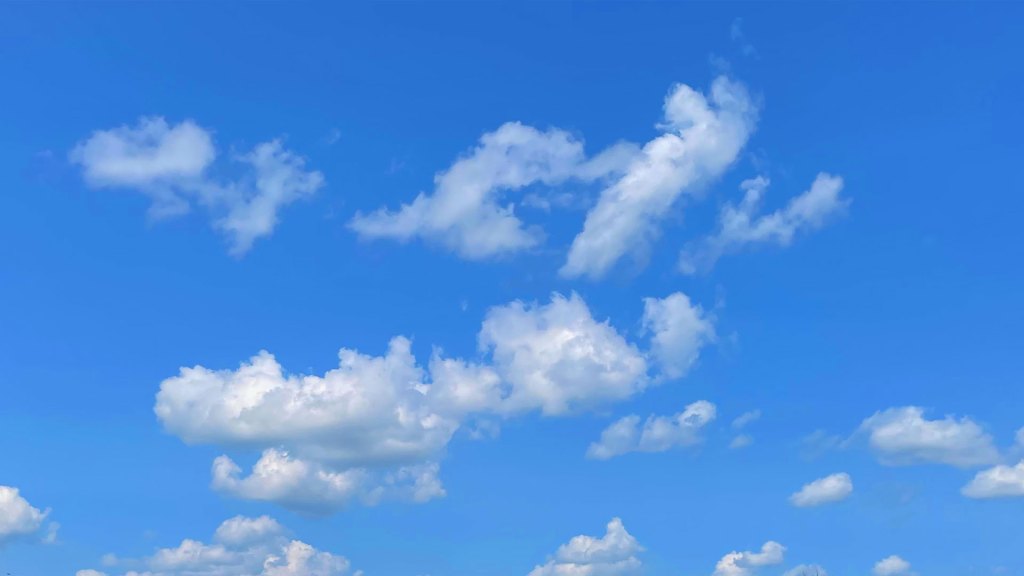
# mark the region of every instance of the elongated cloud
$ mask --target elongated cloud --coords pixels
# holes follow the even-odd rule
[[[649,416],[642,424],[639,416],[631,415],[618,420],[603,431],[599,441],[591,444],[587,452],[588,457],[602,460],[632,452],[662,452],[673,448],[691,446],[703,442],[702,431],[716,416],[716,406],[708,401],[698,401],[689,405],[681,412],[673,416]]]
[[[734,551],[727,554],[717,563],[713,576],[750,576],[756,573],[760,567],[782,564],[784,557],[785,547],[774,541],[764,543],[760,551],[756,552],[747,551],[743,552]]]
[[[605,184],[597,204],[588,212],[583,230],[576,236],[561,272],[566,276],[602,277],[623,256],[642,254],[659,231],[661,222],[682,196],[696,196],[733,163],[754,129],[758,110],[741,84],[722,76],[714,80],[707,96],[682,83],[673,87],[665,100],[660,134],[642,146],[622,142],[588,158],[581,140],[561,129],[541,130],[512,121],[482,136],[477,146],[435,177],[434,189],[393,210],[383,208],[355,215],[349,226],[363,239],[389,239],[403,242],[419,239],[441,246],[467,259],[479,260],[527,250],[543,242],[545,235],[541,227],[524,222],[516,212],[515,194],[531,187],[553,188],[569,182]],[[533,192],[521,201],[536,206],[538,195]]]
[[[340,576],[349,574],[350,564],[346,557],[319,550],[301,541],[289,538],[286,530],[272,518],[265,516],[254,518],[239,516],[225,521],[218,527],[211,543],[188,539],[183,540],[178,547],[157,549],[151,556],[136,560],[116,560],[116,564],[131,568],[121,572],[126,576]],[[77,576],[106,576],[104,573],[91,569],[77,571]]]
[[[722,210],[719,217],[719,228],[716,233],[687,247],[680,256],[680,267],[683,272],[690,274],[711,268],[722,255],[738,251],[747,246],[761,244],[790,245],[798,233],[815,230],[825,225],[828,220],[845,210],[850,201],[840,196],[843,186],[843,179],[822,172],[816,178],[809,189],[789,202],[786,207],[766,215],[757,215],[769,182],[766,178],[760,177],[744,181],[740,187],[746,192],[740,205],[727,204]]]
[[[209,173],[217,157],[211,132],[190,120],[171,126],[163,117],[141,118],[136,125],[97,131],[77,145],[69,154],[70,160],[81,167],[84,180],[90,187],[132,189],[147,195],[153,202],[149,213],[155,217],[167,217],[187,213],[195,203],[211,211],[214,227],[228,236],[232,254],[241,255],[248,251],[256,239],[270,235],[277,224],[279,211],[285,206],[313,194],[324,184],[322,173],[306,170],[304,159],[284,149],[281,141],[275,140],[257,145],[251,152],[237,156],[236,160],[247,168],[242,177],[233,181],[217,181]]]
[[[743,85],[720,76],[713,83],[707,97],[686,85],[675,85],[665,100],[664,109],[663,134],[648,142],[619,179],[603,190],[597,204],[588,212],[583,229],[575,238],[561,272],[564,276],[600,278],[606,274],[614,264],[627,255],[640,256],[659,232],[661,222],[681,197],[700,194],[706,185],[718,178],[735,160],[754,130],[758,111]]]
[[[0,485],[0,547],[16,539],[25,539],[37,536],[44,541],[52,541],[56,534],[56,524],[51,524],[50,533],[42,534],[43,525],[49,514],[49,510],[42,511],[34,507],[22,496],[18,488]]]
[[[544,234],[538,227],[525,225],[514,213],[515,202],[505,199],[507,194],[535,184],[554,186],[573,178],[588,181],[618,170],[633,155],[629,145],[614,147],[590,161],[586,160],[582,142],[563,130],[555,129],[544,131],[516,122],[510,122],[481,137],[477,147],[435,177],[435,188],[432,194],[420,194],[411,202],[394,211],[383,209],[367,214],[356,214],[349,226],[364,239],[390,239],[404,242],[418,238],[441,245],[468,259],[482,259],[534,247],[543,241]]]
[[[644,550],[634,537],[627,532],[620,518],[614,518],[607,525],[605,535],[600,538],[584,535],[575,536],[567,543],[561,546],[547,563],[536,566],[528,576],[624,576],[639,573],[642,563],[636,556]]]
[[[853,483],[848,473],[837,473],[816,480],[805,485],[790,497],[790,502],[796,507],[812,507],[844,500],[853,492]]]
[[[533,411],[552,416],[567,415],[625,400],[666,379],[675,365],[661,362],[664,346],[645,351],[627,339],[607,321],[597,321],[580,296],[555,294],[547,304],[513,302],[488,310],[478,336],[480,359],[447,358],[436,348],[425,367],[414,357],[409,339],[393,337],[384,356],[374,356],[342,348],[338,366],[322,375],[289,375],[269,352],[261,352],[234,370],[213,370],[200,366],[182,369],[178,375],[162,381],[154,410],[166,429],[190,444],[216,444],[238,452],[261,453],[249,472],[228,454],[217,458],[212,467],[214,489],[235,497],[273,502],[302,511],[329,512],[352,502],[372,504],[386,498],[421,502],[445,495],[439,474],[439,462],[456,431],[467,422],[480,418],[508,418]],[[686,429],[670,430],[655,421],[642,444],[645,449],[667,442],[684,442]],[[669,342],[685,342],[680,348],[691,359],[700,349],[673,323]],[[706,331],[698,306],[698,312],[692,330]],[[678,293],[665,301],[690,302]]]
[[[924,419],[924,408],[909,406],[881,411],[864,420],[858,431],[867,435],[870,447],[874,450],[883,464],[892,465],[905,465],[925,463],[939,463],[965,468],[990,464],[998,460],[999,455],[991,436],[970,418],[949,416],[935,420]]]

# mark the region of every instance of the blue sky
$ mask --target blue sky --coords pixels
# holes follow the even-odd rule
[[[1017,4],[412,4],[14,4],[0,9],[0,418],[0,572],[14,574],[291,575],[781,575],[813,565],[832,575],[1024,574],[1024,418],[1020,368],[1024,242],[1016,169],[1023,154],[1024,12]]]

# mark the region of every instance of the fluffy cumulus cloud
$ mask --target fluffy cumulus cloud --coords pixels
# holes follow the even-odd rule
[[[200,366],[182,368],[178,375],[162,381],[154,410],[166,429],[191,444],[213,444],[237,451],[262,453],[248,473],[231,456],[223,455],[213,462],[213,487],[227,494],[245,499],[271,501],[299,510],[328,512],[353,501],[371,504],[390,498],[422,502],[445,495],[437,466],[455,432],[467,422],[508,417],[534,411],[547,415],[564,415],[626,399],[665,379],[660,372],[662,349],[645,351],[629,341],[607,321],[597,321],[581,297],[554,295],[545,305],[514,302],[488,310],[478,336],[479,359],[447,358],[436,348],[426,366],[419,364],[406,337],[394,337],[382,357],[342,348],[337,367],[321,375],[289,374],[269,352],[261,352],[233,370],[214,370]],[[685,441],[691,415],[676,423],[655,422],[642,435],[644,448]],[[673,323],[673,338],[691,361],[698,351]]]
[[[756,123],[757,109],[743,85],[720,76],[712,84],[709,95],[705,95],[686,85],[677,85],[671,90],[664,103],[663,133],[643,146],[641,153],[631,162],[623,175],[602,191],[597,204],[588,212],[583,229],[574,240],[561,273],[568,277],[588,276],[595,279],[604,276],[616,262],[628,255],[641,256],[659,231],[661,222],[683,196],[699,194],[706,185],[721,175],[734,161],[752,133]]]
[[[784,559],[785,546],[773,541],[764,543],[759,552],[746,551],[742,552],[734,551],[727,554],[717,563],[713,576],[750,576],[756,573],[761,567],[781,564]]]
[[[136,125],[96,131],[70,151],[69,160],[80,166],[86,184],[95,188],[133,189],[146,195],[152,199],[151,215],[155,217],[173,216],[189,211],[193,204],[199,204],[211,211],[214,227],[228,236],[232,254],[242,254],[249,250],[256,239],[270,235],[276,226],[279,211],[285,206],[313,194],[324,184],[322,173],[306,170],[304,159],[285,149],[279,140],[259,144],[249,152],[235,157],[236,162],[245,168],[237,180],[220,181],[210,175],[218,155],[210,131],[188,119],[172,126],[163,117],[141,118]]]
[[[980,499],[1014,497],[1024,497],[1024,460],[1014,466],[1006,465],[998,465],[977,473],[974,477],[961,491],[963,495],[971,498]]]
[[[672,416],[650,416],[642,423],[640,417],[635,415],[626,416],[612,424],[603,431],[599,441],[591,444],[587,452],[588,457],[596,459],[607,459],[631,452],[661,452],[677,447],[691,446],[699,443],[703,440],[702,431],[716,417],[716,406],[708,401],[698,401],[689,405],[681,412]]]
[[[910,563],[898,556],[892,555],[881,560],[876,563],[873,569],[874,576],[902,576],[910,574],[911,567]]]
[[[149,557],[135,560],[114,560],[114,563],[124,567],[123,576],[340,576],[349,573],[349,561],[342,556],[318,550],[306,543],[289,538],[285,529],[273,519],[266,516],[250,518],[240,516],[225,521],[216,531],[211,543],[188,539],[183,540],[177,547],[159,549]],[[77,571],[77,576],[106,576],[101,572],[89,569]]]
[[[941,419],[930,420],[925,418],[924,408],[909,406],[880,411],[863,421],[858,431],[867,435],[869,444],[885,465],[904,465],[924,463],[938,463],[967,468],[994,463],[1000,457],[991,436],[968,417],[947,416]]]
[[[719,218],[719,228],[716,233],[687,247],[680,256],[680,267],[686,274],[708,269],[723,255],[738,251],[747,246],[761,244],[789,245],[798,233],[820,228],[837,214],[845,210],[850,201],[840,196],[843,186],[843,179],[821,172],[808,190],[792,199],[785,207],[766,215],[757,215],[770,180],[760,177],[744,181],[741,186],[745,194],[739,205],[727,204],[721,211]]]
[[[846,473],[836,473],[816,480],[805,485],[790,497],[790,502],[796,507],[812,507],[843,500],[850,496],[853,491],[853,485],[851,477]]]
[[[660,223],[682,196],[699,194],[704,185],[718,177],[734,161],[755,127],[757,110],[742,84],[719,76],[706,95],[684,84],[673,87],[664,103],[664,116],[659,135],[642,146],[622,142],[588,158],[581,140],[560,129],[541,130],[512,121],[481,137],[476,147],[435,177],[434,188],[395,210],[383,209],[355,216],[349,225],[361,238],[406,241],[421,239],[438,244],[468,259],[483,259],[533,248],[544,240],[544,231],[519,219],[513,194],[533,186],[552,188],[570,181],[606,183],[597,204],[588,212],[584,228],[574,240],[562,272],[565,276],[602,276],[623,256],[642,254],[650,240],[657,235]],[[524,196],[522,204],[550,206],[533,193]]]
[[[606,533],[602,538],[585,535],[575,536],[567,543],[559,547],[553,557],[545,564],[536,566],[528,576],[622,576],[639,573],[642,564],[637,556],[643,549],[634,537],[628,533],[620,519],[614,518],[607,524]]]
[[[49,510],[41,510],[32,506],[20,493],[18,488],[0,485],[0,547],[16,539],[23,539],[38,538],[45,542],[52,542],[56,537],[57,524],[51,522],[44,532],[44,524],[49,514]]]

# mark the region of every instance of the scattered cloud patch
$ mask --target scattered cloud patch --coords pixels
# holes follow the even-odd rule
[[[732,421],[731,425],[733,429],[739,431],[745,429],[746,427],[760,418],[762,414],[760,408],[743,413]],[[729,444],[729,448],[734,449],[744,448],[752,444],[754,439],[750,434],[741,433],[736,435]]]
[[[873,569],[874,576],[895,576],[910,575],[911,564],[897,555],[892,555],[877,562]]]
[[[731,449],[739,449],[747,447],[751,445],[754,441],[753,437],[747,434],[739,434],[733,438],[730,442],[729,447]]]
[[[643,326],[651,335],[651,355],[658,362],[665,377],[673,379],[684,377],[696,361],[702,348],[715,340],[714,320],[705,313],[700,306],[692,304],[689,298],[680,291],[661,299],[647,297],[644,302]]]
[[[968,484],[962,488],[961,493],[968,498],[983,499],[1014,497],[1024,497],[1024,460],[1021,460],[1016,466],[1000,465],[978,472]]]
[[[248,473],[228,454],[215,459],[212,471],[214,488],[233,497],[274,502],[294,509],[327,513],[354,501],[372,505],[385,498],[421,502],[445,495],[438,464],[457,429],[465,427],[471,435],[481,422],[535,412],[550,416],[566,415],[628,399],[664,378],[650,374],[660,362],[647,360],[664,352],[643,351],[606,321],[596,320],[580,296],[554,294],[547,304],[515,302],[488,309],[478,335],[479,359],[448,358],[436,347],[425,367],[413,356],[411,340],[400,336],[392,339],[384,356],[373,356],[349,349],[340,350],[338,367],[320,375],[289,374],[269,352],[260,352],[234,370],[213,370],[200,366],[186,368],[161,383],[154,410],[165,429],[191,444],[215,444],[232,450],[262,453]],[[654,417],[638,432],[636,449],[653,450],[689,443],[696,422],[713,417],[713,405],[695,404],[674,420]],[[690,364],[696,351],[673,323],[671,342],[681,339]]]
[[[827,571],[819,565],[799,565],[785,572],[783,576],[828,576]]]
[[[741,186],[745,193],[740,205],[727,204],[720,212],[718,232],[684,248],[679,261],[680,268],[684,273],[691,274],[710,269],[721,256],[738,251],[749,245],[761,244],[790,245],[797,234],[802,231],[811,231],[822,227],[835,215],[844,211],[849,204],[849,200],[840,196],[843,186],[843,179],[821,172],[806,192],[792,199],[786,207],[767,215],[757,216],[758,211],[769,182],[767,178],[759,177],[744,181]]]
[[[869,444],[882,463],[888,465],[905,465],[925,463],[939,463],[965,468],[990,464],[998,460],[999,455],[991,436],[970,418],[947,416],[941,419],[929,420],[924,417],[924,408],[909,406],[880,411],[863,421],[858,431],[867,435]]]
[[[584,535],[575,536],[567,543],[561,546],[550,560],[545,564],[536,566],[528,576],[624,576],[639,573],[642,563],[636,556],[644,550],[634,537],[628,533],[619,518],[614,518],[607,525],[606,534],[600,538]]]
[[[727,554],[717,563],[713,576],[751,576],[757,572],[760,567],[782,564],[784,557],[785,547],[775,541],[769,541],[764,544],[759,552],[746,551],[742,552],[734,551]]]
[[[790,502],[796,507],[812,507],[844,500],[852,494],[853,488],[852,478],[846,473],[837,473],[816,480],[803,486],[799,491],[790,496]]]
[[[321,172],[306,170],[304,159],[285,149],[279,139],[258,144],[248,153],[235,156],[236,162],[246,167],[243,176],[233,181],[218,181],[210,173],[218,156],[211,132],[188,119],[172,126],[163,117],[141,118],[136,125],[97,131],[75,146],[69,155],[70,162],[80,166],[85,183],[92,188],[133,189],[151,198],[150,214],[154,217],[170,217],[188,212],[194,204],[202,205],[211,212],[214,228],[228,236],[231,254],[240,255],[248,251],[256,239],[270,235],[276,226],[279,212],[284,206],[312,195],[324,184]]]
[[[660,452],[679,447],[693,446],[703,441],[702,431],[716,416],[716,406],[708,401],[698,401],[689,405],[681,412],[673,416],[649,416],[641,425],[641,417],[634,415],[627,416],[612,424],[603,431],[599,441],[591,444],[586,453],[589,458],[604,460],[632,452]]]
[[[151,557],[135,560],[117,560],[118,564],[129,568],[123,576],[237,576],[242,574],[256,576],[341,576],[349,573],[350,563],[345,557],[316,549],[308,544],[288,537],[287,531],[274,520],[266,516],[255,518],[238,516],[224,522],[217,530],[211,543],[188,539],[183,540],[177,547],[158,549]],[[105,576],[104,573],[93,570],[80,570],[76,576]]]
[[[20,493],[18,488],[0,485],[0,547],[15,540],[26,539],[37,537],[45,543],[52,543],[56,537],[57,524],[51,523],[48,529],[44,532],[44,523],[50,512],[49,510],[41,510],[32,506]]]

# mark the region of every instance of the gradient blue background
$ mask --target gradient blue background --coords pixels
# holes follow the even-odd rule
[[[800,439],[818,429],[846,437],[873,411],[910,403],[974,417],[1007,446],[1024,420],[1023,372],[1024,208],[1020,171],[1024,156],[1024,5],[1016,4],[506,4],[488,2],[341,7],[322,4],[7,3],[0,10],[0,482],[15,486],[62,525],[57,546],[16,544],[0,550],[0,571],[21,576],[71,574],[109,552],[138,557],[187,537],[207,540],[218,523],[231,515],[270,513],[310,544],[345,555],[369,575],[523,575],[574,534],[598,534],[617,515],[644,546],[647,574],[709,574],[722,554],[776,540],[788,546],[787,565],[816,561],[837,575],[865,574],[879,558],[898,552],[926,576],[1024,572],[1024,500],[970,501],[957,493],[971,473],[941,466],[884,468],[861,446],[808,458]],[[158,383],[185,364],[229,368],[264,347],[293,371],[328,370],[342,345],[378,354],[393,334],[409,335],[421,360],[435,343],[454,355],[471,355],[485,308],[514,299],[545,299],[552,290],[581,293],[596,315],[635,335],[643,298],[681,290],[716,312],[721,339],[689,377],[597,415],[559,419],[530,417],[508,423],[493,442],[453,441],[441,472],[449,496],[423,505],[392,503],[311,519],[266,505],[223,499],[208,488],[213,447],[189,447],[162,431],[151,409]],[[600,282],[566,281],[555,274],[584,213],[531,214],[551,233],[545,250],[492,263],[469,263],[421,244],[361,243],[343,226],[354,212],[409,199],[485,132],[509,120],[568,129],[583,136],[591,153],[621,139],[644,141],[654,135],[663,96],[674,81],[705,88],[716,73],[710,55],[728,60],[732,73],[763,98],[763,117],[742,161],[677,225],[666,229],[646,269]],[[214,129],[221,150],[242,149],[278,135],[325,175],[328,185],[312,200],[284,208],[279,228],[241,260],[232,258],[202,213],[153,224],[144,218],[148,200],[137,194],[88,190],[67,160],[68,150],[94,130],[133,122],[142,114],[191,119]],[[672,270],[679,246],[711,228],[718,204],[737,197],[738,182],[762,172],[772,176],[768,207],[781,205],[823,170],[843,175],[852,204],[846,218],[792,246],[727,257],[708,275],[688,279]],[[718,403],[720,418],[702,449],[593,462],[582,456],[612,416],[673,412],[699,398]],[[843,469],[855,478],[853,498],[823,509],[793,509],[785,497],[811,479]],[[754,407],[763,410],[751,448],[729,451],[728,421]],[[754,55],[729,37],[737,17]]]

